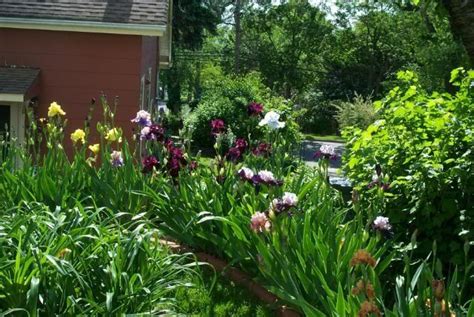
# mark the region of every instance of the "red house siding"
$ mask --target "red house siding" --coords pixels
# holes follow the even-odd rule
[[[114,96],[119,96],[119,105],[117,109],[115,120],[117,125],[122,127],[126,136],[131,136],[132,127],[130,120],[139,108],[140,90],[140,77],[150,66],[156,75],[157,38],[126,35],[30,30],[10,29],[0,29],[0,60],[1,64],[37,67],[41,69],[39,81],[40,88],[38,113],[40,117],[47,117],[47,109],[52,101],[56,101],[62,105],[67,114],[68,124],[68,133],[77,128],[83,127],[84,121],[88,113],[91,98],[98,98],[102,91],[108,97],[109,103],[113,104]],[[94,115],[93,128],[103,111],[98,103]]]
[[[141,74],[147,74],[150,67],[151,69],[151,75],[152,73],[150,85],[151,91],[152,96],[156,96],[157,78],[158,64],[159,56],[158,51],[159,53],[159,42],[157,37],[144,36],[142,43],[142,61]]]

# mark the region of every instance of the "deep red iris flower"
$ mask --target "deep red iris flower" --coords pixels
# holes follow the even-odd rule
[[[223,120],[221,119],[215,119],[211,121],[211,131],[212,135],[217,135],[224,132],[225,130],[225,124]]]
[[[259,103],[253,102],[251,102],[247,107],[247,111],[250,116],[258,116],[263,113],[263,105]]]
[[[143,170],[142,171],[143,173],[147,173],[152,172],[154,167],[158,168],[159,166],[159,161],[155,156],[151,155],[146,157],[145,157],[142,162],[143,166]]]

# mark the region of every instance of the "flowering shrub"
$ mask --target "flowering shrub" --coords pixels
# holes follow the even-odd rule
[[[348,127],[357,127],[362,129],[366,129],[369,125],[376,121],[377,117],[375,109],[372,101],[371,96],[367,97],[362,96],[356,94],[352,101],[344,101],[334,104],[337,110],[336,118],[340,128],[342,129]]]
[[[418,251],[422,257],[431,252],[433,241],[437,241],[437,253],[443,262],[464,266],[466,257],[471,259],[474,255],[472,248],[466,255],[466,245],[474,244],[474,206],[472,202],[474,178],[474,132],[474,89],[471,84],[474,80],[474,71],[453,70],[451,81],[458,90],[455,94],[439,93],[428,94],[419,87],[416,75],[410,72],[399,73],[399,79],[405,81],[405,86],[395,88],[381,101],[375,103],[379,120],[372,124],[365,130],[352,128],[345,131],[345,136],[349,141],[345,158],[345,171],[363,197],[369,211],[374,203],[374,197],[384,194],[387,201],[384,214],[390,218],[394,230],[407,244],[415,231],[420,242]],[[369,217],[374,217],[376,213],[370,212]]]

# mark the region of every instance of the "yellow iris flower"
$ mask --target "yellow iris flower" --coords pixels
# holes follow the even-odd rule
[[[105,139],[111,142],[113,142],[118,141],[119,143],[123,140],[122,139],[120,136],[121,133],[120,132],[117,128],[113,128],[108,131],[105,137]]]
[[[73,143],[76,143],[80,141],[83,145],[85,142],[85,132],[81,129],[76,129],[71,135],[71,141],[72,139]]]
[[[54,117],[59,115],[64,116],[66,113],[62,110],[61,105],[55,102],[52,102],[50,105],[49,109],[48,107],[48,116],[50,117]]]
[[[95,155],[97,155],[99,152],[100,148],[100,144],[93,144],[95,145],[91,145],[88,147],[91,152]]]

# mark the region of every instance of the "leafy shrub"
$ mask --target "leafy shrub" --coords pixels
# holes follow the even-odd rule
[[[373,104],[370,97],[364,97],[360,95],[356,95],[351,102],[344,102],[336,103],[335,106],[337,110],[336,118],[338,122],[340,128],[343,129],[352,126],[357,127],[361,129],[365,129],[376,120],[376,112]]]
[[[184,126],[189,132],[196,146],[212,147],[214,140],[210,133],[210,122],[214,119],[223,119],[227,127],[231,129],[235,136],[247,138],[250,133],[256,140],[264,134],[257,128],[259,117],[250,117],[247,113],[247,107],[249,103],[254,102],[264,103],[265,111],[273,109],[279,112],[283,117],[284,121],[290,122],[286,127],[287,137],[288,141],[296,140],[298,136],[298,126],[292,119],[298,114],[293,112],[291,104],[280,97],[277,97],[272,94],[271,90],[263,85],[258,74],[252,73],[243,77],[218,77],[214,82],[209,82],[205,88],[203,97],[197,108],[184,118]]]
[[[357,189],[364,193],[368,193],[368,202],[373,193],[379,191],[379,186],[369,189],[367,185],[371,182],[376,165],[380,166],[378,173],[385,176],[383,182],[390,183],[390,188],[386,196],[388,200],[386,210],[398,233],[404,241],[409,241],[411,235],[416,231],[420,242],[420,254],[426,254],[431,251],[432,242],[437,241],[439,255],[444,262],[464,266],[465,253],[474,239],[474,206],[473,202],[474,184],[474,106],[474,72],[457,69],[452,72],[451,82],[458,88],[458,92],[453,95],[446,93],[434,93],[429,95],[419,87],[416,75],[411,72],[402,72],[398,74],[399,79],[405,81],[405,86],[395,88],[381,101],[374,103],[380,119],[363,130],[356,127],[345,130],[345,136],[348,142],[345,160],[345,170]],[[472,259],[472,249],[467,257]]]

